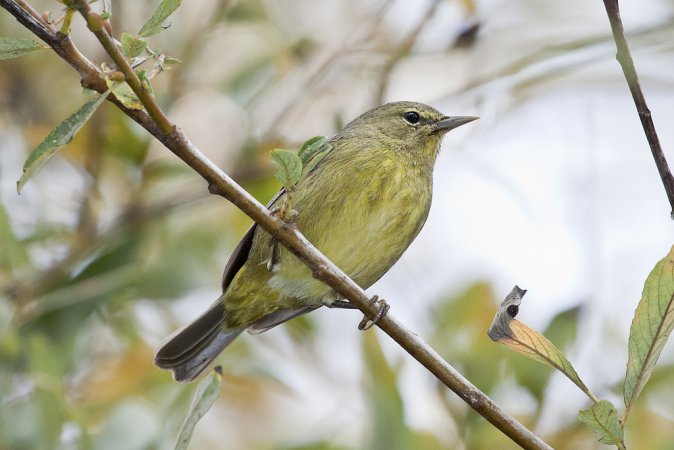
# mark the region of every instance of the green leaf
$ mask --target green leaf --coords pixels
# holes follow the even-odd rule
[[[323,136],[316,136],[304,142],[298,153],[303,164],[303,170],[300,179],[305,178],[319,163],[328,153],[332,147],[326,144],[327,142],[327,138]]]
[[[106,98],[109,90],[86,103],[74,113],[62,122],[54,129],[48,135],[31,153],[24,164],[23,173],[17,183],[17,192],[20,192],[26,182],[38,172],[54,155],[59,149],[71,141],[76,134],[89,119]]]
[[[638,305],[631,325],[628,346],[628,359],[624,390],[624,399],[626,407],[626,417],[634,401],[639,395],[650,376],[665,344],[674,326],[674,246],[668,255],[658,262],[646,279],[641,299]]]
[[[112,11],[112,7],[111,0],[104,0],[102,1],[103,5],[103,8],[101,16],[102,19],[105,20],[111,17]]]
[[[164,61],[165,64],[168,65],[181,64],[182,62],[183,61],[177,58],[167,56]]]
[[[113,94],[126,108],[136,110],[143,110],[143,104],[126,82],[121,82],[109,79],[106,75],[106,84]]]
[[[298,152],[298,156],[299,156],[303,164],[307,162],[311,157],[328,139],[324,136],[315,136],[305,141]]]
[[[364,363],[365,388],[368,395],[372,417],[372,442],[364,448],[398,449],[413,448],[408,445],[409,429],[405,421],[405,407],[403,398],[398,388],[398,378],[400,370],[400,365],[391,365],[387,360],[376,333],[364,333],[362,340],[362,355]]]
[[[199,383],[187,416],[180,430],[176,444],[175,450],[186,450],[190,442],[193,431],[197,423],[211,407],[217,398],[222,380],[222,370],[218,365],[210,375]]]
[[[0,60],[8,59],[18,57],[30,52],[40,49],[47,48],[39,43],[30,39],[26,39],[9,37],[0,37]]]
[[[162,0],[150,19],[144,24],[138,33],[139,37],[149,37],[158,34],[166,28],[161,24],[181,5],[181,0]]]
[[[328,154],[332,149],[332,145],[325,145],[319,149],[319,151],[314,154],[304,166],[301,179],[303,179],[311,173]]]
[[[295,153],[291,151],[280,149],[275,149],[270,152],[271,160],[277,165],[278,169],[275,176],[284,187],[289,188],[295,185],[301,177],[302,173],[302,162],[299,156]]]
[[[616,410],[612,403],[606,400],[601,400],[587,409],[580,411],[578,416],[579,420],[589,426],[593,431],[599,435],[599,441],[605,444],[614,445],[620,448],[625,448],[623,430],[618,419],[618,415]]]
[[[488,332],[489,337],[496,342],[501,343],[533,359],[556,369],[562,373],[590,397],[594,398],[562,351],[560,350],[542,334],[514,318],[518,313],[521,300],[526,291],[515,286],[499,307],[493,322]]]
[[[128,59],[132,59],[140,55],[144,52],[147,47],[147,44],[145,40],[135,37],[128,33],[124,32],[121,35],[121,49],[124,54]]]

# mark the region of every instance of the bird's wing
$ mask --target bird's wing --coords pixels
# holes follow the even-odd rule
[[[223,273],[222,282],[222,287],[223,293],[228,288],[231,282],[248,258],[252,245],[254,234],[259,224],[254,223],[248,230],[230,256]],[[285,193],[285,189],[280,189],[265,207],[269,208]]]

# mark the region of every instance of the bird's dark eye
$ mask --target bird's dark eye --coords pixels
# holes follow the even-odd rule
[[[417,124],[420,120],[420,116],[417,112],[413,111],[408,111],[403,114],[403,116],[404,120],[413,125]]]

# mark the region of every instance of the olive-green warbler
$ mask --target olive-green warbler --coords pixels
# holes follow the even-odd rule
[[[292,206],[297,212],[294,222],[300,231],[326,256],[363,288],[368,288],[388,271],[417,236],[426,220],[431,203],[433,167],[445,132],[477,119],[463,116],[449,117],[426,105],[412,102],[394,102],[370,110],[351,122],[324,144],[325,156],[296,186],[292,195]],[[244,329],[254,334],[263,332],[293,318],[321,307],[350,307],[330,287],[313,277],[310,269],[281,245],[277,246],[266,231],[254,224],[245,235],[231,256],[223,275],[223,293],[209,309],[192,323],[174,335],[156,354],[155,362],[160,368],[173,370],[176,381],[193,381]],[[268,205],[270,209],[281,205],[286,194],[283,189]]]

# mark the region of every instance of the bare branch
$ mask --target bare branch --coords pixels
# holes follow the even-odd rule
[[[620,64],[627,82],[640,118],[642,125],[671,207],[671,216],[674,221],[674,180],[666,159],[661,147],[651,114],[640,86],[638,77],[625,35],[620,15],[618,0],[603,0],[610,23],[617,50],[616,58]]]
[[[119,60],[119,50],[103,27],[98,30],[97,16],[93,15],[86,0],[76,0],[77,7],[98,39],[126,77],[128,83],[150,113],[128,109],[111,97],[108,98],[207,181],[210,191],[228,199],[290,250],[311,269],[314,276],[329,285],[342,296],[350,301],[369,317],[374,317],[379,310],[370,300],[365,291],[323,255],[294,227],[270,214],[268,210],[199,151],[177,127],[173,126],[163,114],[152,97],[144,92],[142,85],[130,66]],[[378,320],[377,325],[426,368],[470,406],[515,442],[525,449],[552,449],[548,445],[503,410],[438,355],[430,346],[400,323],[390,313]],[[84,85],[104,93],[106,88],[102,73],[75,49],[70,40],[57,32],[43,32],[46,28],[35,20],[23,22],[30,15],[11,0],[0,0],[0,5],[9,11],[23,24],[32,31],[36,30],[41,33],[40,37],[82,75]],[[63,51],[62,42],[67,42],[68,51]]]

